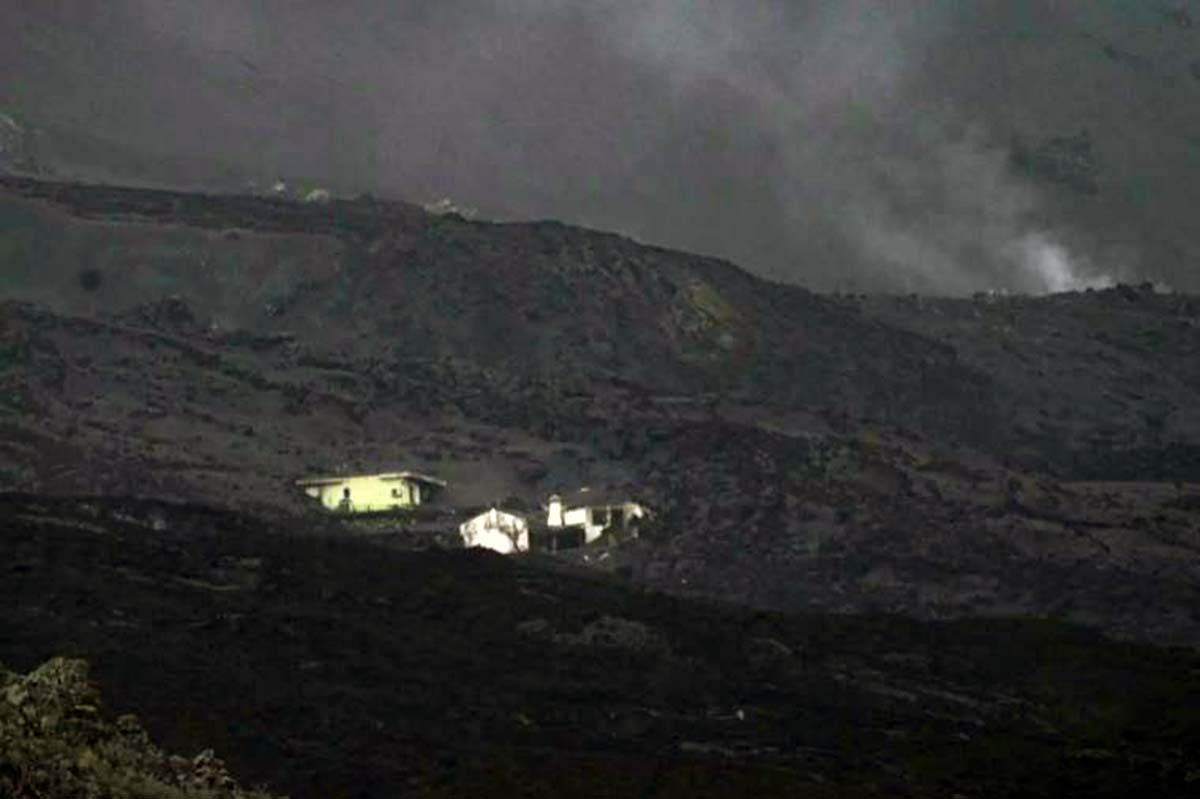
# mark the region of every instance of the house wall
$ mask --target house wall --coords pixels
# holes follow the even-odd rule
[[[330,510],[337,511],[340,507],[344,489],[350,488],[351,509],[355,512],[367,512],[414,506],[420,503],[419,485],[405,480],[382,480],[376,477],[366,476],[352,478],[325,485],[306,487],[306,494],[320,500],[323,506]]]
[[[588,520],[588,508],[574,508],[567,510],[563,513],[563,526],[583,526],[587,524]]]
[[[485,548],[503,554],[512,554],[520,549],[514,546],[512,539],[506,534],[500,531],[490,529],[481,532],[474,537],[473,542],[468,546],[475,546]]]
[[[637,503],[630,502],[615,505],[591,506],[572,508],[563,513],[563,526],[583,526],[585,533],[585,542],[590,543],[598,539],[609,524],[609,514],[612,509],[616,509],[622,512],[623,519],[622,524],[627,526],[631,520],[643,518],[646,514],[645,508]]]
[[[516,515],[492,509],[460,525],[460,531],[465,547],[481,546],[506,554],[515,551],[527,551],[529,547],[528,525],[525,519]]]

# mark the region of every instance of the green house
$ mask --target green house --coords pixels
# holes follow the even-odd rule
[[[350,513],[365,513],[416,507],[431,500],[447,483],[432,476],[409,471],[376,474],[310,478],[297,480],[296,485],[330,511]]]

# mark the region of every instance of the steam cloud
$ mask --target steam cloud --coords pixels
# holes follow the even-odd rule
[[[934,0],[887,4],[864,0],[739,3],[710,0],[482,0],[308,2],[209,0],[111,0],[61,18],[53,11],[21,10],[17,24],[37,33],[67,26],[105,44],[80,53],[73,66],[95,76],[91,85],[39,77],[57,99],[44,107],[99,137],[148,151],[221,160],[262,178],[305,176],[347,192],[367,190],[417,201],[450,198],[496,218],[553,218],[631,234],[641,240],[727,257],[760,274],[824,289],[911,291],[951,294],[993,289],[1041,293],[1077,289],[1108,280],[1043,215],[1037,187],[1009,163],[1009,145],[983,115],[964,109],[942,86],[938,64],[973,9]],[[47,67],[32,35],[23,57],[1,64],[27,76]]]

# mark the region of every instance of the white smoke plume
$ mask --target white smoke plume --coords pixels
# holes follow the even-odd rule
[[[685,96],[719,86],[744,100],[738,124],[758,129],[776,142],[782,159],[771,179],[778,204],[802,237],[824,239],[827,263],[809,265],[812,272],[836,274],[839,259],[850,270],[875,267],[870,279],[852,276],[849,284],[958,295],[990,286],[1031,293],[1061,292],[1111,284],[1109,278],[1092,275],[1053,233],[1039,229],[1037,192],[1028,179],[1018,178],[1002,145],[988,139],[988,132],[950,107],[934,104],[908,109],[907,85],[921,50],[939,46],[948,32],[946,19],[935,4],[912,4],[908,16],[881,13],[879,4],[858,0],[809,6],[809,12],[789,17],[776,6],[747,13],[725,4],[659,0],[647,4],[629,34],[635,53],[670,73],[675,91]],[[802,242],[794,241],[794,252],[806,251]]]
[[[1111,266],[1047,211],[1043,189],[1011,164],[1012,141],[993,113],[1005,94],[989,88],[1006,77],[989,65],[968,81],[955,79],[975,66],[960,38],[1015,4],[999,0],[878,2],[874,0],[435,0],[347,0],[334,4],[305,0],[78,0],[68,13],[54,4],[29,4],[8,16],[16,46],[0,54],[0,66],[18,87],[38,87],[28,107],[134,151],[211,159],[273,181],[278,175],[350,195],[362,191],[417,200],[448,195],[492,218],[553,218],[625,233],[649,242],[728,258],[760,274],[813,287],[960,294],[989,288],[1042,293],[1091,285]],[[1060,24],[1072,14],[1025,0],[1022,13],[1039,25]]]
[[[1117,282],[1110,276],[1083,270],[1073,259],[1065,247],[1044,234],[1035,232],[1028,234],[1016,243],[1015,261],[1038,285],[1034,293],[1059,293],[1111,287]]]

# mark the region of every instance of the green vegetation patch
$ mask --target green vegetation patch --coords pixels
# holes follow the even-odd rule
[[[706,370],[717,382],[718,386],[730,387],[737,384],[743,374],[752,364],[757,348],[757,330],[752,322],[713,287],[704,282],[696,282],[687,287],[683,294],[681,326],[684,337],[682,359],[689,364]]]
[[[25,676],[0,669],[0,796],[62,799],[270,799],[267,793],[240,789],[210,749],[190,759],[166,754],[152,744],[136,718],[127,714],[110,723],[101,715],[99,694],[89,682],[87,663],[81,660],[54,658]]]
[[[861,467],[861,442],[851,440],[833,439],[815,440],[802,455],[798,455],[787,465],[786,474],[789,480],[800,482],[818,481],[827,483],[842,482],[852,480],[859,474]]]

